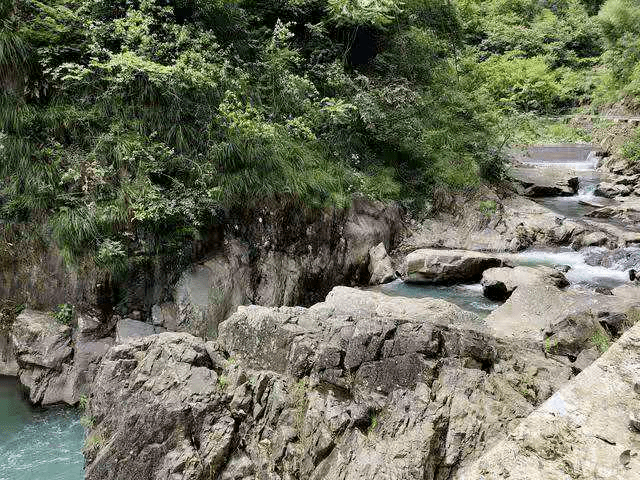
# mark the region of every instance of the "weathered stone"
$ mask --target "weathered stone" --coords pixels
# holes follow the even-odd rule
[[[606,182],[603,182],[599,184],[594,193],[597,196],[608,198],[613,198],[619,196],[627,196],[631,194],[634,189],[628,185],[610,183]]]
[[[606,244],[609,240],[608,235],[602,232],[593,232],[583,236],[581,240],[581,244],[583,247],[598,246],[602,246]]]
[[[371,275],[369,282],[372,285],[384,284],[390,282],[396,278],[394,270],[389,256],[385,248],[384,243],[381,243],[376,246],[371,248],[369,252],[369,271]]]
[[[536,285],[551,285],[561,288],[567,287],[569,283],[561,272],[552,267],[532,267],[518,266],[514,268],[492,268],[484,271],[482,277],[481,283],[483,287],[483,293],[487,298],[498,301],[506,301],[517,287]]]
[[[175,331],[177,328],[177,317],[176,306],[174,303],[168,302],[169,303],[157,304],[152,307],[152,312],[151,317],[153,325],[157,327],[161,327],[165,328],[169,331]]]
[[[572,366],[579,372],[584,370],[596,360],[602,354],[596,347],[592,347],[584,350],[579,353],[575,361]]]
[[[88,434],[86,478],[92,480],[131,478],[142,480],[177,478],[204,480],[212,477],[225,479],[338,478],[361,480],[372,478],[414,479],[450,475],[460,462],[474,459],[487,445],[503,437],[508,427],[534,410],[531,403],[545,398],[570,375],[570,368],[537,352],[519,349],[513,357],[504,357],[493,374],[476,368],[465,368],[463,357],[450,357],[430,362],[429,373],[409,389],[386,383],[385,362],[398,360],[402,357],[363,363],[353,380],[361,394],[351,398],[340,388],[266,371],[244,370],[244,357],[232,357],[220,371],[211,362],[204,342],[187,334],[163,333],[113,347],[105,357],[98,372],[87,414],[96,419]],[[356,310],[361,317],[377,302],[364,291]],[[399,314],[400,303],[384,307],[380,313]],[[300,319],[294,324],[303,326],[298,335],[309,335],[309,323]],[[341,299],[357,296],[346,289],[334,296]],[[288,310],[259,308],[278,314]],[[361,331],[379,330],[371,324]],[[310,310],[326,311],[327,304]],[[407,356],[418,361],[418,352]],[[356,327],[365,317],[354,319]],[[404,370],[400,374],[415,374]]]
[[[433,366],[426,358],[432,358],[442,351],[449,355],[474,358],[481,363],[491,363],[495,358],[495,349],[490,338],[486,336],[474,315],[444,301],[432,299],[411,299],[386,296],[380,293],[337,286],[327,297],[326,301],[308,309],[287,307],[271,308],[252,306],[239,308],[237,312],[220,325],[219,343],[222,347],[254,368],[260,367],[301,377],[312,374],[324,381],[342,387],[350,383],[349,376],[355,371],[355,380],[386,393],[398,387],[411,387],[418,381],[428,379]]]
[[[491,449],[478,460],[457,473],[454,478],[461,480],[475,480],[482,478],[489,480],[508,478],[521,480],[564,479],[568,474],[573,478],[599,478],[605,480],[630,480],[638,478],[640,470],[640,458],[636,455],[622,455],[631,446],[636,444],[638,433],[629,429],[629,413],[638,408],[638,400],[633,391],[632,376],[637,373],[637,366],[640,362],[640,323],[630,329],[597,360],[557,392],[539,408],[515,427],[507,438]]]
[[[511,173],[514,179],[524,187],[523,195],[531,197],[539,197],[570,196],[576,194],[579,186],[579,180],[575,173],[570,170],[554,168],[513,168]]]
[[[600,338],[604,334],[598,319],[611,315],[626,314],[640,304],[640,297],[630,297],[598,295],[570,290],[563,291],[550,284],[534,284],[517,288],[506,302],[490,314],[485,320],[491,334],[497,338],[517,339],[533,347],[534,345],[553,354],[577,355],[583,348],[591,348],[594,335]]]
[[[10,340],[10,336],[6,333],[0,331],[0,375],[5,376],[17,376],[19,367],[13,351],[13,346]]]
[[[161,327],[157,327],[151,324],[127,318],[117,321],[115,339],[117,343],[124,343],[134,339],[151,335],[165,331],[165,329]]]
[[[436,283],[451,284],[477,281],[481,278],[483,271],[489,268],[509,265],[509,263],[499,256],[477,252],[458,250],[447,250],[421,249],[410,253],[405,259],[403,271],[405,281],[415,283]]]
[[[174,292],[177,311],[177,330],[190,332],[211,339],[216,337],[218,325],[240,305],[251,303],[267,306],[294,305],[309,305],[324,298],[334,284],[367,284],[372,276],[369,270],[370,249],[383,244],[386,249],[392,246],[401,224],[401,212],[397,205],[356,199],[349,210],[315,211],[315,221],[310,222],[302,209],[292,209],[282,212],[274,208],[263,208],[257,228],[254,217],[248,225],[235,225],[236,233],[227,237],[214,256],[182,273]],[[388,280],[388,271],[384,271],[380,280]]]

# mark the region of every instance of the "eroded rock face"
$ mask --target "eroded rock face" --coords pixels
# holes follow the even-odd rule
[[[493,268],[483,271],[481,282],[484,296],[492,300],[499,301],[506,301],[511,295],[515,289],[522,286],[535,285],[552,285],[561,288],[568,286],[569,282],[561,272],[554,268],[541,266],[542,267],[532,267],[518,266],[514,268]]]
[[[242,307],[221,325],[219,341],[232,356],[240,358],[254,368],[264,368],[300,377],[315,375],[323,382],[345,388],[354,382],[365,385],[380,392],[387,393],[398,387],[412,387],[419,381],[430,382],[434,364],[432,360],[442,354],[470,358],[479,365],[492,363],[496,355],[496,348],[492,339],[486,336],[476,316],[444,301],[432,299],[411,299],[385,296],[379,293],[362,291],[346,287],[335,287],[324,302],[307,309],[299,307],[283,307],[276,309],[254,306]]]
[[[376,281],[387,281],[394,270],[389,269],[390,259],[381,251],[391,247],[401,226],[401,214],[398,206],[357,200],[347,212],[327,211],[311,222],[289,211],[290,218],[274,219],[270,210],[266,208],[256,225],[254,217],[252,227],[238,225],[237,236],[228,235],[220,251],[212,258],[189,269],[181,275],[174,293],[177,310],[176,330],[188,332],[209,338],[215,338],[219,323],[235,310],[237,306],[250,303],[267,306],[286,305],[310,305],[323,299],[334,284],[368,284],[373,274]],[[243,228],[251,230],[243,234]]]
[[[102,357],[114,343],[111,337],[101,338],[104,325],[89,315],[79,315],[77,329],[60,323],[48,314],[25,309],[16,319],[11,328],[9,348],[15,353],[18,368],[15,373],[23,386],[27,388],[31,403],[46,405],[59,403],[76,404],[82,394],[87,394],[95,372]]]
[[[409,254],[405,259],[403,271],[405,281],[412,283],[436,283],[443,284],[468,283],[480,280],[482,274],[486,269],[508,265],[510,263],[499,256],[477,252],[461,250],[450,250],[420,249]]]
[[[369,252],[369,272],[371,275],[369,282],[370,285],[376,285],[388,283],[392,281],[396,278],[395,271],[393,267],[391,259],[386,250],[384,243],[381,243],[376,246],[371,248]]]
[[[184,333],[162,333],[113,347],[103,360],[95,380],[87,414],[94,418],[85,449],[88,480],[129,478],[203,480],[212,478],[231,479],[282,480],[295,478],[357,480],[378,478],[442,480],[451,476],[459,466],[471,463],[487,448],[504,439],[507,432],[573,375],[570,361],[489,336],[473,315],[443,301],[401,299],[337,286],[323,303],[307,308],[243,307],[221,326],[218,340],[206,342]]]
[[[7,376],[17,376],[18,370],[18,365],[13,350],[9,335],[6,331],[0,330],[0,375]]]

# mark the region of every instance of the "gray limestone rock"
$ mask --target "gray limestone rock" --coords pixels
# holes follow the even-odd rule
[[[404,281],[414,283],[432,283],[449,284],[479,281],[484,270],[495,267],[502,267],[510,263],[497,255],[461,250],[450,250],[420,249],[409,254],[405,259],[403,269]]]
[[[369,282],[370,285],[384,284],[390,282],[396,278],[391,259],[387,253],[384,243],[381,243],[369,250],[369,271],[371,275]]]
[[[483,293],[487,298],[498,301],[504,301],[508,299],[516,288],[525,286],[538,285],[551,285],[560,288],[566,287],[569,283],[566,279],[563,273],[552,267],[532,267],[518,266],[514,268],[493,268],[485,270],[482,275],[481,285],[483,286]]]
[[[115,338],[116,343],[124,343],[134,339],[143,337],[166,331],[166,329],[149,324],[141,321],[126,318],[118,321],[116,325]]]

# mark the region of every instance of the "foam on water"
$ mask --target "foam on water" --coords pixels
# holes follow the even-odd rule
[[[599,247],[592,247],[581,251],[565,250],[555,251],[533,250],[511,255],[510,259],[516,264],[533,266],[540,265],[552,266],[557,265],[566,265],[572,268],[565,275],[568,281],[572,284],[594,288],[600,286],[612,288],[628,283],[628,265],[621,261],[608,267],[586,263],[588,256],[605,255],[611,253],[607,249]],[[633,254],[637,249],[633,247],[619,250],[629,255]]]

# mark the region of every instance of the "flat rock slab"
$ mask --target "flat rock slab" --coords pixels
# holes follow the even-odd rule
[[[518,167],[512,169],[511,174],[514,180],[521,184],[524,188],[524,195],[532,197],[572,196],[576,194],[579,186],[579,180],[574,171],[560,168],[544,167],[546,168],[524,168]]]
[[[119,321],[116,326],[116,343],[121,344],[135,339],[144,337],[159,333],[165,332],[167,329],[143,322],[126,318]]]
[[[510,435],[469,467],[459,472],[455,478],[459,480],[491,480],[508,478],[512,480],[563,480],[568,479],[635,480],[640,478],[640,434],[629,426],[629,417],[640,409],[640,395],[634,392],[634,383],[640,376],[640,323],[628,331],[598,359],[573,380],[557,392],[522,422]]]
[[[446,284],[465,283],[479,281],[484,271],[494,267],[510,266],[511,264],[499,255],[465,250],[453,250],[421,249],[413,252],[406,256],[403,267],[405,281],[411,283],[429,283]]]

